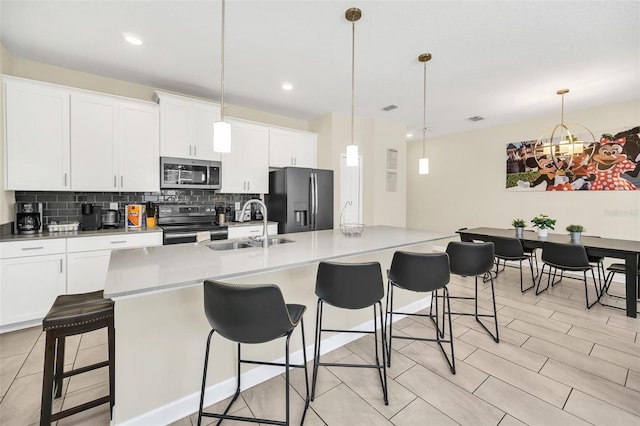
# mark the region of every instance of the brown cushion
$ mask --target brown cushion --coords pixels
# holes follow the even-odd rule
[[[114,312],[114,302],[110,299],[105,299],[102,290],[99,291],[79,294],[61,295],[57,297],[52,307],[43,320],[43,329],[44,331],[56,328],[69,327],[96,321],[102,319],[113,316]]]

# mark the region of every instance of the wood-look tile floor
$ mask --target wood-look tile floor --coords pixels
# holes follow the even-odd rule
[[[389,406],[384,404],[376,370],[329,367],[319,369],[316,397],[306,415],[305,424],[310,425],[533,425],[640,425],[640,319],[626,318],[624,311],[598,305],[586,311],[583,283],[569,279],[537,297],[532,291],[520,293],[518,270],[507,268],[495,281],[500,340],[497,345],[470,316],[455,316],[453,328],[457,373],[452,376],[436,344],[394,339],[391,367],[388,371]],[[39,419],[44,337],[39,327],[0,335],[0,425],[15,426],[37,424]],[[231,411],[240,416],[284,417],[284,376],[281,375],[243,392]],[[65,380],[63,397],[54,402],[56,411],[107,393],[107,372],[98,370]],[[84,365],[106,357],[106,333],[99,331],[68,339],[65,363],[68,367]],[[329,361],[355,363],[373,361],[373,337],[366,336],[323,356]],[[60,421],[58,425],[109,425],[108,405],[104,405]],[[432,337],[434,331],[428,319],[415,317],[402,319],[393,326],[397,334]],[[304,379],[301,370],[292,372],[292,424],[299,423],[303,405]],[[449,287],[452,295],[473,295],[472,278],[453,277]],[[489,284],[481,284],[480,307],[484,313],[490,307]],[[473,311],[472,301],[453,301],[453,311]],[[173,424],[186,426],[196,425],[196,415],[191,415]],[[612,299],[610,303],[622,305],[623,301]],[[623,291],[622,284],[616,283],[617,291]],[[213,419],[204,419],[203,424],[213,423]]]

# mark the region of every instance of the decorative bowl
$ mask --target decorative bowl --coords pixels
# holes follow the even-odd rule
[[[351,237],[358,237],[362,235],[364,230],[365,224],[349,223],[344,223],[340,225],[340,231],[344,236]]]

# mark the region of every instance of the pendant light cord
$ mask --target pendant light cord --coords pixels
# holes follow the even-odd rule
[[[222,0],[222,9],[221,13],[222,17],[221,22],[221,117],[220,121],[224,121],[224,70],[224,58],[225,36],[225,0]]]
[[[352,73],[351,86],[352,86],[351,95],[351,145],[354,145],[354,103],[355,81],[355,24],[355,20],[352,19],[352,65],[351,69]]]
[[[424,70],[423,101],[423,143],[422,158],[425,158],[425,153],[426,131],[426,78],[427,71],[426,60],[424,63]]]

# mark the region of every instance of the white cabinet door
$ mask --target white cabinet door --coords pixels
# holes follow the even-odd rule
[[[118,191],[117,173],[118,169],[117,124],[118,104],[116,98],[96,94],[80,92],[72,92],[71,97],[71,189],[78,191]]]
[[[253,194],[268,193],[268,127],[238,120],[228,120],[232,127],[231,132],[232,144],[230,153],[222,154],[222,179],[220,193],[249,193]]]
[[[119,174],[118,183],[120,191],[151,192],[159,192],[159,113],[157,105],[145,102],[119,101],[118,128]]]
[[[269,171],[268,156],[269,139],[268,128],[261,126],[250,125],[245,129],[244,152],[244,175],[247,182],[247,189],[245,192],[250,193],[263,194],[268,193],[269,189],[268,175]]]
[[[5,114],[5,155],[6,159],[5,190],[70,190],[69,137],[69,93],[66,89],[53,85],[10,78],[4,76]]]
[[[193,118],[194,131],[193,146],[193,157],[198,159],[219,161],[222,155],[213,151],[213,128],[214,122],[220,119],[220,107],[212,105],[203,105],[197,104],[194,109]]]
[[[43,318],[51,307],[56,297],[66,292],[65,261],[65,254],[50,255],[12,258],[0,260],[0,314],[0,325],[4,325]]]
[[[71,253],[67,254],[68,271],[67,278],[67,292],[71,294],[103,290],[106,278],[110,258],[111,250],[98,250],[94,251]]]
[[[160,102],[160,138],[161,142],[160,155],[165,156],[183,158],[191,158],[207,160],[220,160],[220,153],[213,153],[213,123],[220,118],[220,106],[215,104],[161,92],[155,92],[155,98]]]
[[[269,131],[269,167],[285,167],[290,166],[312,168],[316,167],[317,134],[290,129],[278,128],[271,128]]]

